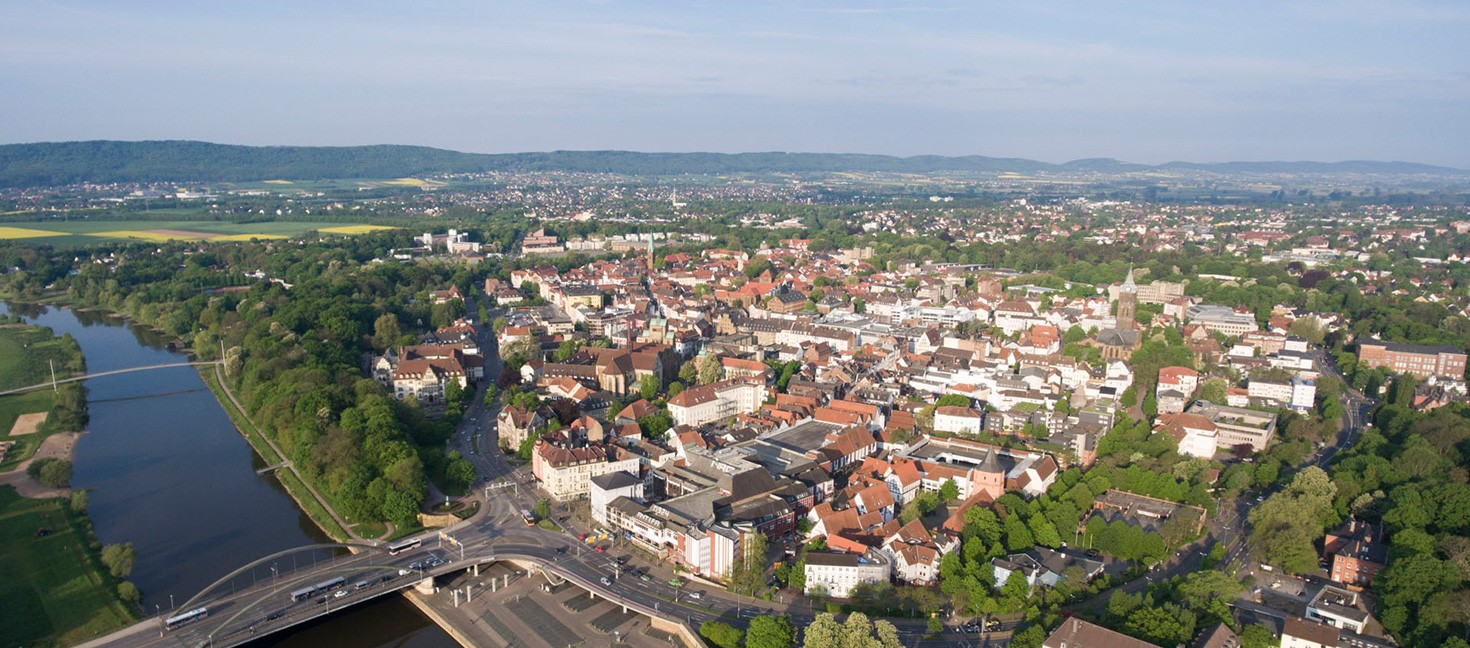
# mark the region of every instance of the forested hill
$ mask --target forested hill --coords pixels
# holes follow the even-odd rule
[[[920,156],[904,158],[880,155],[770,152],[730,154],[714,153],[647,153],[623,151],[561,151],[536,153],[478,154],[415,146],[389,145],[341,147],[253,147],[189,141],[89,141],[0,145],[0,187],[49,186],[87,182],[306,180],[332,178],[392,178],[451,172],[536,171],[607,172],[641,175],[709,174],[751,172],[796,172],[875,171],[921,173],[944,172],[1075,172],[1116,173],[1157,169],[1216,171],[1222,173],[1351,173],[1469,175],[1466,171],[1405,162],[1234,162],[1207,164],[1176,162],[1154,167],[1105,159],[1080,160],[1059,165],[1017,158]]]

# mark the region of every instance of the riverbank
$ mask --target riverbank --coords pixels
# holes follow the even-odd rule
[[[83,512],[74,511],[68,498],[24,499],[8,486],[0,486],[0,572],[6,575],[0,582],[0,646],[70,646],[132,624],[138,617],[134,609],[118,597],[118,579],[113,578],[101,563],[97,540]]]
[[[287,460],[259,430],[244,412],[238,406],[221,382],[217,366],[208,368],[200,367],[198,373],[237,430],[264,461],[267,467],[283,466]],[[336,517],[308,486],[289,468],[283,467],[275,471],[275,476],[298,506],[323,532],[336,541],[345,542],[356,538]]]
[[[32,456],[20,462],[12,469],[0,474],[0,486],[11,486],[20,497],[32,499],[59,498],[69,497],[73,491],[67,486],[55,488],[46,485],[27,474],[26,469],[36,460],[49,457],[63,459],[69,462],[73,460],[76,442],[81,436],[81,432],[59,432],[45,438]]]

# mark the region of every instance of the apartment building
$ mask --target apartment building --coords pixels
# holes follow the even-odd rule
[[[1369,339],[1359,342],[1359,362],[1374,367],[1387,367],[1395,372],[1410,374],[1425,378],[1432,376],[1451,378],[1458,380],[1463,379],[1466,366],[1466,354],[1453,346],[1427,346],[1393,343]]]

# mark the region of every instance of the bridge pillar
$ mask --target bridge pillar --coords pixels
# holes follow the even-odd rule
[[[434,594],[435,590],[432,577],[428,577],[420,581],[414,586],[415,590],[424,595],[430,595]]]

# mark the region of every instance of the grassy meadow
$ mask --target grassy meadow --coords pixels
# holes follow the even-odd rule
[[[0,581],[0,646],[52,646],[73,645],[127,625],[135,619],[133,612],[115,596],[116,586],[91,547],[94,540],[83,518],[70,510],[66,499],[31,500],[20,498],[10,486],[0,486],[0,573],[5,575]],[[50,531],[38,538],[37,531],[44,528]]]

